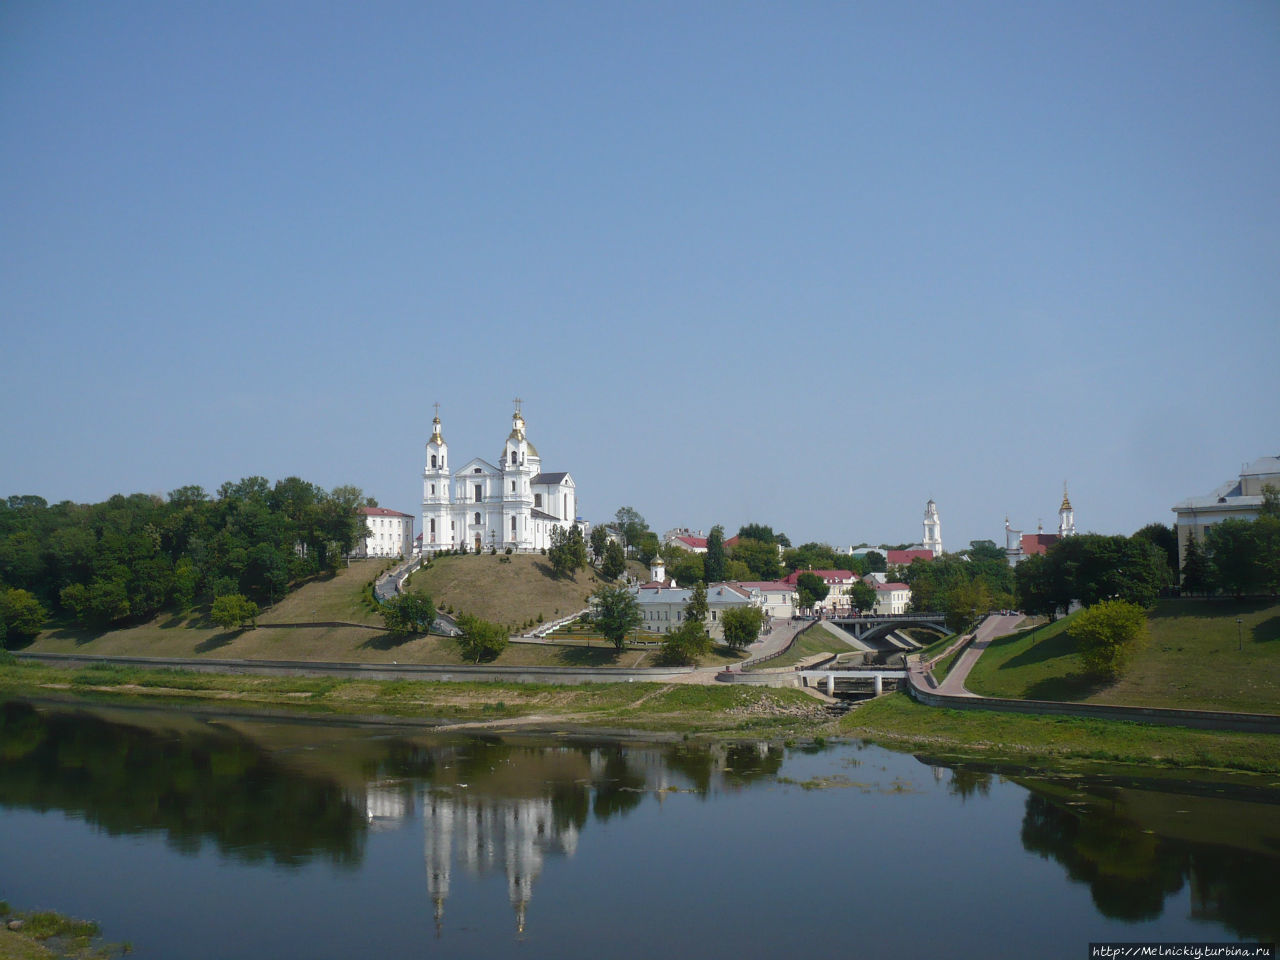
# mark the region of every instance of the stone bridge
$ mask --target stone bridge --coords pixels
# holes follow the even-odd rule
[[[911,614],[881,616],[837,617],[828,618],[828,622],[833,623],[860,640],[874,636],[877,637],[897,629],[914,626],[932,628],[945,634],[949,632],[945,623],[945,615],[941,613],[919,613]]]

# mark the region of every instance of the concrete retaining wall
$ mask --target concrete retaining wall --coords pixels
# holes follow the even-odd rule
[[[409,664],[198,659],[138,657],[114,657],[65,654],[17,653],[18,658],[57,666],[80,667],[103,663],[151,669],[169,669],[236,674],[297,676],[339,676],[368,679],[408,679],[442,682],[488,682],[566,684],[636,682],[665,682],[694,672],[692,667],[636,669],[607,669],[560,667],[507,667],[487,665],[450,666]]]

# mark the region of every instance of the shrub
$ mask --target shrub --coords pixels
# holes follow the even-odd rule
[[[1145,611],[1139,605],[1123,600],[1105,600],[1086,609],[1078,614],[1070,629],[1071,636],[1077,641],[1079,654],[1088,673],[1098,678],[1113,679],[1119,677],[1137,649],[1147,639],[1147,623]]]

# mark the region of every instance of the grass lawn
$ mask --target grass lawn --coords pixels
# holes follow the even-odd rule
[[[589,595],[603,583],[589,567],[576,573],[575,577],[558,580],[553,577],[550,563],[545,556],[531,554],[495,555],[482,554],[440,557],[433,560],[428,568],[415,572],[411,579],[409,591],[428,593],[437,605],[511,627],[515,632],[524,623],[549,621],[585,609]]]
[[[1280,713],[1280,604],[1264,601],[1180,599],[1160,601],[1149,615],[1150,642],[1137,653],[1122,679],[1109,685],[1086,678],[1069,633],[1071,617],[994,640],[969,675],[967,686],[973,692],[991,696],[1133,705]],[[1238,642],[1236,618],[1241,620]]]
[[[842,638],[832,633],[820,622],[816,622],[799,634],[790,650],[780,656],[760,664],[751,669],[770,670],[789,667],[807,657],[822,653],[851,653],[854,649]]]
[[[957,660],[966,651],[963,649],[958,649],[944,658],[933,668],[932,673],[938,683],[941,683],[947,676]]]
[[[803,691],[749,688],[740,686],[642,683],[598,683],[575,685],[511,684],[327,678],[293,678],[191,673],[179,670],[145,670],[108,664],[72,669],[25,663],[0,666],[0,693],[28,696],[59,696],[122,703],[148,702],[165,705],[203,703],[219,710],[273,709],[298,710],[325,715],[379,715],[458,723],[527,720],[529,724],[563,724],[571,726],[707,734],[802,735],[830,719],[822,707]]]
[[[1280,752],[1276,735],[1209,731],[1082,718],[1006,714],[982,710],[951,710],[920,705],[901,692],[866,702],[844,716],[839,723],[840,734],[864,737],[883,745],[941,756],[972,756],[1025,760],[1074,758],[1098,761],[1213,769],[1232,769],[1280,773]]]

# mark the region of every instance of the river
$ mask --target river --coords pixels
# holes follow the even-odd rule
[[[1093,769],[1023,770],[942,763],[855,742],[823,745],[644,743],[556,737],[462,737],[408,728],[260,719],[113,707],[72,707],[14,701],[0,707],[0,895],[18,909],[48,908],[100,921],[106,940],[129,940],[138,958],[567,957],[774,957],[799,953],[825,957],[1085,957],[1090,941],[1274,941],[1280,938],[1280,783],[1244,776],[1192,781],[1167,772]]]

